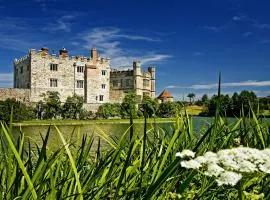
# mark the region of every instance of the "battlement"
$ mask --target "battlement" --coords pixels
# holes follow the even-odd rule
[[[58,55],[54,53],[50,54],[48,49],[43,47],[41,50],[31,49],[29,50],[29,54],[19,59],[15,59],[14,62],[16,64],[30,57],[30,56],[34,57],[38,56],[49,59],[57,59],[61,60],[66,59],[76,61],[86,62],[90,62],[93,61],[93,58],[91,57],[82,56],[82,55],[71,56],[67,54],[67,50],[65,49],[59,50],[62,51],[60,52],[65,54],[65,56],[64,56],[61,54]],[[110,58],[97,56],[97,63],[102,64],[109,64],[110,62]]]

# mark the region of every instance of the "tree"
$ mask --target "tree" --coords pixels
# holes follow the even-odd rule
[[[121,108],[120,104],[116,103],[114,104],[108,103],[106,103],[100,106],[99,107],[97,112],[97,116],[103,118],[107,119],[111,117],[120,117]]]
[[[72,95],[74,96],[69,96],[63,106],[62,111],[62,116],[65,118],[70,118],[75,119],[79,118],[79,114],[83,111],[82,110],[84,99],[82,96],[78,96],[77,94]]]
[[[201,100],[204,106],[205,104],[205,106],[208,105],[209,101],[208,95],[206,94],[204,94],[201,99]]]
[[[137,98],[136,94],[132,93],[127,93],[125,96],[121,105],[121,112],[123,117],[130,116],[128,117],[133,117],[133,118],[137,116]]]
[[[142,101],[141,106],[140,104],[140,109],[142,112],[145,118],[146,117],[151,117],[156,113],[158,105],[158,103],[156,99],[152,99],[151,97],[145,96]]]
[[[7,123],[9,123],[11,119],[11,113],[13,114],[12,119],[12,121],[18,122],[19,121],[34,119],[35,117],[33,108],[31,106],[27,106],[27,105],[19,101],[17,101],[14,99],[7,99],[4,101],[0,101],[0,120],[2,120],[6,122]]]
[[[186,96],[190,99],[190,103],[191,105],[192,101],[194,101],[195,95],[194,93],[190,93]]]
[[[61,103],[59,95],[59,93],[55,91],[48,91],[44,94],[42,94],[44,103],[44,112],[45,110],[44,117],[45,119],[49,119],[56,118],[61,112]]]
[[[158,116],[164,118],[168,117],[172,117],[176,115],[175,114],[179,111],[181,106],[180,105],[180,104],[173,102],[167,102],[165,103],[161,103],[159,106],[157,113]]]

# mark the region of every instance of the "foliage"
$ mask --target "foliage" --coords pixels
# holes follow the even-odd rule
[[[100,106],[99,106],[97,114],[97,117],[106,119],[116,117],[121,117],[121,105],[117,103],[114,104],[110,103],[106,103],[104,104]]]
[[[57,116],[60,116],[61,112],[61,103],[59,95],[59,93],[55,91],[48,91],[44,94],[42,94],[44,103],[44,112],[43,117],[44,119],[48,119],[57,118]]]
[[[219,114],[220,110],[216,110],[214,121],[197,135],[194,134],[192,127],[192,119],[187,116],[178,117],[172,129],[162,129],[156,125],[142,133],[134,131],[135,137],[127,143],[128,131],[122,134],[121,138],[117,139],[98,128],[95,136],[82,136],[78,128],[76,134],[76,140],[66,137],[57,127],[51,127],[62,143],[57,148],[52,150],[49,143],[51,130],[41,139],[42,145],[36,145],[34,141],[29,142],[22,132],[15,140],[12,128],[1,123],[0,138],[0,199],[111,199],[199,199],[203,200],[210,199],[230,199],[259,198],[270,199],[269,185],[270,177],[263,173],[246,174],[241,183],[234,186],[218,186],[214,178],[206,176],[199,171],[183,168],[180,163],[187,158],[175,157],[176,153],[185,149],[191,149],[198,156],[205,155],[206,152],[218,152],[223,149],[230,149],[240,145],[258,149],[263,149],[270,146],[270,140],[269,125],[258,119],[252,109],[249,117],[243,116],[230,123]],[[186,151],[185,155],[193,155]],[[100,144],[106,144],[106,149]]]
[[[83,104],[84,100],[82,96],[79,96],[75,94],[71,97],[69,96],[64,104],[62,108],[62,114],[63,118],[77,119],[82,111]]]
[[[250,108],[254,109],[255,111],[258,105],[258,100],[256,95],[254,92],[245,90],[240,93],[241,94],[235,93],[234,93],[231,98],[229,95],[220,95],[220,98],[216,95],[213,96],[210,100],[208,106],[208,114],[211,116],[215,115],[215,111],[217,107],[217,102],[220,101],[221,109],[220,111],[222,115],[231,116],[240,116],[242,112],[244,114],[249,114],[250,112]]]
[[[158,103],[157,99],[152,99],[151,97],[145,96],[143,99],[141,104],[140,105],[140,109],[144,116],[147,117],[152,117],[156,112],[158,107]]]
[[[182,107],[180,103],[174,102],[167,102],[165,103],[161,103],[158,108],[157,112],[157,116],[160,117],[164,118],[165,117],[173,117],[175,116],[177,112],[179,112]]]
[[[133,118],[137,117],[137,104],[139,103],[138,98],[135,93],[127,93],[125,96],[121,105],[121,114],[123,118],[129,117],[132,116]]]
[[[12,121],[16,122],[26,120],[30,120],[35,118],[34,111],[33,113],[33,109],[31,106],[27,106],[27,105],[19,101],[17,101],[13,99],[8,99],[4,101],[0,101],[0,120],[2,120],[8,123],[11,119],[12,117]]]
[[[196,95],[194,93],[190,93],[186,96],[190,99],[190,105],[192,102],[192,100],[193,102]]]

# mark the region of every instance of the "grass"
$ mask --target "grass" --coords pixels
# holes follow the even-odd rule
[[[107,124],[111,123],[116,124],[128,124],[130,123],[129,119],[109,119],[89,120],[83,120],[65,119],[55,119],[51,120],[34,120],[24,121],[17,123],[13,123],[13,126],[17,126],[24,125],[24,126],[31,125],[71,125],[90,124],[102,124],[106,123]],[[155,123],[154,122],[158,123],[162,123],[175,122],[175,118],[155,118],[157,119],[152,118],[147,122],[151,123]],[[134,123],[144,123],[144,119],[140,118],[142,119],[133,119]]]
[[[197,152],[197,155],[201,155],[207,151],[217,151],[221,149],[235,147],[234,139],[240,138],[241,145],[262,149],[270,146],[269,126],[257,119],[256,113],[251,112],[249,116],[240,118],[230,124],[217,112],[215,119],[211,125],[198,136],[194,135],[192,128],[192,119],[187,116],[178,116],[174,121],[174,130],[169,132],[158,127],[157,124],[153,124],[150,130],[144,129],[143,133],[135,131],[130,139],[130,129],[123,133],[120,138],[113,137],[102,131],[99,132],[98,137],[81,135],[79,128],[76,133],[77,141],[71,140],[55,126],[50,127],[45,137],[41,137],[42,145],[38,146],[33,142],[29,142],[22,132],[16,141],[13,135],[12,127],[1,123],[0,138],[0,199],[105,199],[235,199],[240,198],[237,187],[222,186],[218,187],[214,180],[203,175],[198,171],[188,170],[180,166],[180,158],[175,158],[175,153],[184,149],[190,149]],[[270,179],[268,175],[262,174],[255,174],[256,179],[249,178],[252,182],[248,181],[242,185],[243,191],[248,192],[255,191],[259,194],[263,194],[266,200],[270,198]],[[50,137],[51,129],[55,129],[62,144],[58,144],[59,148],[52,150],[48,142]],[[100,145],[101,139],[109,144],[109,148],[103,149]],[[90,153],[94,142],[98,143],[94,154]]]

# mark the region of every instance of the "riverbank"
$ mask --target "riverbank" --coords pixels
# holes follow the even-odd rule
[[[98,124],[129,124],[129,119],[107,119],[87,120],[83,120],[65,119],[56,119],[52,120],[34,120],[26,121],[15,123],[13,123],[13,126],[35,126],[35,125],[39,126],[58,125],[79,125]],[[148,123],[155,123],[153,122],[160,123],[168,123],[175,122],[175,118],[150,118],[146,121],[148,121]],[[144,123],[144,119],[140,118],[141,119],[134,119],[134,123]]]

